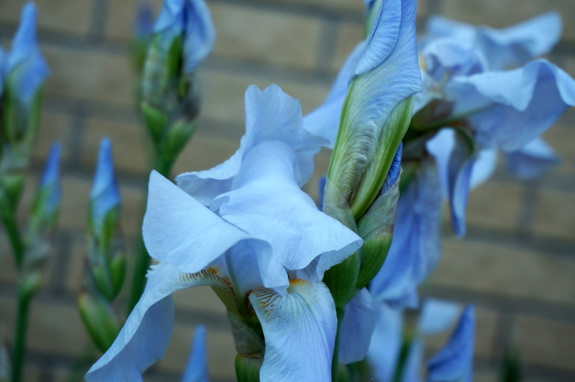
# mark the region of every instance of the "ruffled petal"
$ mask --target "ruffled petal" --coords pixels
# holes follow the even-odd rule
[[[504,153],[507,169],[516,176],[522,179],[531,179],[539,177],[560,163],[560,160],[551,147],[541,138],[537,138],[526,145],[517,150]]]
[[[184,374],[182,378],[182,382],[209,382],[207,366],[206,345],[206,331],[205,326],[201,325],[196,328],[193,342],[191,348],[191,352]]]
[[[477,142],[482,149],[497,147],[507,151],[517,150],[534,139],[551,126],[560,115],[570,106],[575,105],[575,81],[566,73],[554,65],[544,60],[537,60],[513,71],[487,72],[468,77],[459,77],[451,81],[446,90],[452,98],[458,100],[453,115],[466,116],[477,135]]]
[[[428,363],[428,382],[456,381],[467,382],[472,380],[472,370],[474,343],[475,327],[474,306],[467,306],[462,314],[458,324],[454,332],[445,346]]]
[[[297,161],[294,171],[297,182],[300,186],[304,184],[312,174],[314,165],[313,160],[315,155],[326,142],[324,138],[317,137],[303,128],[303,120],[299,101],[287,95],[278,86],[273,85],[262,91],[253,85],[248,88],[245,95],[246,109],[246,132],[241,141],[239,150],[227,161],[207,171],[185,173],[178,176],[176,180],[179,186],[202,203],[208,206],[217,195],[230,191],[233,179],[239,172],[243,157],[256,145],[265,141],[279,141],[285,143],[296,153]]]
[[[259,378],[264,381],[331,381],[331,366],[337,326],[337,319],[333,299],[327,287],[321,283],[312,283],[302,280],[293,280],[285,295],[269,289],[258,290],[250,295],[250,300],[261,323],[265,339],[265,352]]]
[[[105,382],[142,381],[141,375],[145,369],[163,356],[170,338],[173,324],[174,308],[171,293],[184,288],[203,285],[212,285],[218,282],[211,272],[207,271],[197,274],[185,274],[169,264],[162,263],[152,267],[152,269],[148,274],[148,279],[144,292],[111,347],[91,368],[85,377],[88,382],[99,381]]]
[[[234,181],[233,191],[221,195],[214,201],[213,206],[224,220],[237,227],[251,236],[269,243],[272,248],[271,257],[260,257],[260,270],[264,285],[269,288],[286,287],[288,279],[285,270],[297,270],[305,268],[318,256],[322,256],[316,269],[319,275],[332,266],[342,261],[357,250],[361,244],[361,238],[339,222],[318,210],[313,200],[300,189],[293,175],[297,160],[292,150],[285,144],[277,141],[260,143],[245,156],[241,169]]]
[[[250,239],[250,236],[233,226],[227,223],[158,173],[153,171],[150,177],[148,203],[143,225],[143,238],[150,255],[161,262],[167,262],[186,272],[199,272],[240,241]]]
[[[345,364],[362,361],[367,353],[375,327],[376,315],[372,300],[368,290],[363,287],[346,306],[341,326],[340,348],[339,361]]]

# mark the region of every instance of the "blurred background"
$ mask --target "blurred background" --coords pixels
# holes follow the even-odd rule
[[[140,123],[134,102],[135,82],[128,55],[138,0],[39,0],[39,40],[52,73],[47,82],[40,131],[30,173],[28,191],[34,189],[52,140],[62,142],[63,205],[53,254],[45,270],[43,288],[32,304],[25,381],[78,381],[97,355],[82,325],[75,303],[82,286],[86,246],[87,205],[100,138],[111,138],[122,196],[122,228],[127,248],[133,248],[141,226],[149,164],[147,152],[148,138]],[[462,240],[453,239],[448,224],[444,224],[443,258],[424,289],[424,295],[477,305],[476,381],[497,381],[504,349],[519,348],[526,382],[575,381],[575,229],[575,111],[568,111],[544,137],[562,157],[562,164],[540,180],[524,182],[513,179],[500,166],[493,178],[470,195],[467,236]],[[228,158],[236,150],[244,130],[244,91],[253,82],[262,88],[275,83],[301,102],[305,113],[320,105],[345,57],[362,37],[363,4],[362,0],[207,0],[217,32],[215,50],[199,71],[203,83],[204,103],[197,131],[177,163],[175,173],[209,168]],[[224,308],[210,289],[199,288],[176,293],[177,311],[173,337],[166,357],[146,374],[146,381],[178,381],[188,356],[194,327],[201,323],[207,326],[209,367],[213,381],[234,381],[234,348]],[[575,77],[575,0],[419,0],[418,27],[421,33],[430,14],[439,14],[462,21],[504,27],[550,10],[557,10],[564,18],[563,38],[548,58]],[[10,344],[14,326],[16,286],[13,262],[4,236],[0,236],[0,338]],[[0,0],[0,43],[7,48],[14,33],[24,0]],[[316,161],[318,175],[326,171],[330,153],[323,152]],[[309,194],[316,195],[317,175],[309,186]],[[442,338],[430,342],[431,351],[442,345]],[[153,1],[157,10],[161,0]]]

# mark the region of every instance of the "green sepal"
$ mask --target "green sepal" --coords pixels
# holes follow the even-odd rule
[[[177,120],[170,128],[163,143],[163,152],[166,159],[173,161],[179,154],[189,141],[195,131],[196,127],[195,121]]]
[[[124,254],[116,254],[110,263],[110,272],[112,284],[112,290],[115,299],[119,294],[123,284],[126,271],[126,259]]]
[[[37,292],[40,288],[41,284],[41,276],[40,272],[36,271],[27,272],[22,275],[19,281],[19,289],[18,287],[19,298],[27,301],[31,299]]]
[[[141,108],[147,128],[150,133],[153,140],[156,145],[160,144],[163,138],[164,132],[168,125],[169,117],[164,113],[153,106],[147,103],[147,101],[142,101]]]
[[[108,301],[113,301],[116,296],[114,292],[114,287],[109,270],[105,264],[102,263],[98,264],[92,264],[92,273],[96,288],[101,295]]]
[[[238,354],[237,353],[235,361],[236,377],[238,382],[260,382],[260,370],[264,359],[259,357],[253,358]]]
[[[399,186],[400,182],[398,179],[393,186],[383,194],[379,196],[359,222],[358,227],[359,235],[364,239],[361,262],[358,278],[357,288],[361,289],[366,286],[375,276],[379,271],[384,263],[391,245],[397,205],[399,197]]]
[[[334,300],[336,308],[344,308],[347,303],[354,297],[357,291],[356,287],[360,266],[360,250],[346,259],[342,262],[334,266],[325,272],[324,277],[322,281],[327,285]]]
[[[104,254],[108,254],[112,247],[113,241],[116,235],[120,212],[119,206],[114,207],[107,212],[103,218],[100,226],[96,226],[91,213],[92,209],[90,205],[88,221],[88,226],[90,234],[95,241],[98,253]]]
[[[59,205],[54,206],[47,200],[54,192],[54,188],[59,187],[57,184],[47,184],[38,189],[29,220],[29,232],[34,233],[39,233],[47,231],[55,227],[57,223],[60,207]]]
[[[9,74],[4,95],[4,127],[8,141],[12,146],[21,143],[31,146],[34,142],[37,136],[40,117],[40,112],[43,89],[43,84],[38,88],[32,99],[30,105],[26,105],[21,102],[16,95],[13,88],[14,86]]]
[[[110,306],[106,301],[92,296],[88,294],[83,294],[78,301],[78,308],[83,321],[94,343],[100,351],[105,352],[112,344],[120,331],[121,327]]]

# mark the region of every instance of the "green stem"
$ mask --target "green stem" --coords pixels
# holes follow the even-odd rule
[[[31,299],[31,295],[24,292],[22,287],[19,288],[18,307],[16,321],[16,330],[14,340],[14,346],[12,364],[12,382],[19,382],[22,380],[26,343],[29,310]]]
[[[128,309],[128,314],[131,312],[139,300],[144,290],[146,281],[146,274],[150,264],[150,258],[142,238],[140,237],[137,254],[136,255],[136,261],[134,273],[132,281],[132,286]],[[173,161],[165,160],[162,157],[161,153],[156,152],[155,164],[155,169],[163,176],[168,177],[171,172],[173,164]]]
[[[1,206],[2,210],[2,219],[8,235],[13,251],[14,258],[18,269],[20,270],[22,267],[24,259],[25,246],[23,241],[13,212],[5,202],[3,201]]]
[[[336,307],[337,323],[337,329],[334,347],[332,362],[332,382],[338,382],[339,364],[339,351],[340,339],[341,325],[343,318],[345,308],[340,308]]]

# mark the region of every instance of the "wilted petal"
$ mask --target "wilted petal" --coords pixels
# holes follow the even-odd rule
[[[230,191],[233,179],[239,172],[243,158],[251,149],[259,143],[266,141],[279,141],[285,143],[296,153],[297,163],[294,168],[295,178],[300,186],[304,184],[312,174],[314,165],[313,160],[315,155],[326,141],[322,138],[313,135],[303,128],[303,121],[300,102],[287,95],[278,86],[273,85],[262,91],[253,85],[248,88],[245,95],[246,111],[246,132],[242,138],[239,150],[225,162],[207,171],[193,172],[181,174],[176,179],[179,186],[206,206],[218,195]]]
[[[146,247],[153,258],[176,266],[184,272],[197,272],[203,269],[232,247],[239,242],[251,238],[246,233],[227,223],[215,214],[154,170],[150,176],[148,203],[143,225],[143,236]]]
[[[302,280],[293,280],[286,294],[281,294],[269,289],[258,290],[250,295],[250,300],[261,323],[265,339],[265,353],[260,375],[262,381],[331,381],[331,367],[337,324],[336,314],[333,299],[327,287],[321,283],[312,283]]]
[[[542,138],[537,138],[526,145],[517,150],[504,153],[508,170],[521,179],[532,179],[540,176],[560,163],[560,160],[550,146]]]
[[[339,222],[318,210],[313,200],[300,189],[293,175],[297,160],[293,152],[287,144],[275,141],[260,143],[245,156],[240,170],[234,181],[233,191],[219,196],[212,205],[223,219],[253,237],[271,244],[272,252],[271,257],[263,256],[259,259],[261,275],[265,286],[270,288],[286,286],[288,281],[285,270],[297,270],[305,268],[316,258],[321,256],[316,271],[321,274],[330,267],[342,261],[357,250],[361,244],[361,239],[352,231]]]
[[[451,82],[448,88],[449,95],[458,101],[453,115],[467,116],[468,120],[476,133],[479,146],[483,149],[497,147],[507,151],[517,150],[534,139],[554,123],[557,118],[570,106],[575,105],[575,81],[566,73],[554,65],[544,60],[537,60],[526,65],[522,68],[510,71],[494,72],[487,72],[468,77],[458,77]]]
[[[142,381],[141,375],[145,369],[163,356],[170,338],[173,324],[174,308],[171,294],[180,289],[196,286],[207,285],[213,285],[219,281],[208,270],[198,274],[189,274],[183,273],[169,264],[162,263],[152,267],[152,269],[148,274],[148,280],[144,291],[140,300],[131,313],[115,341],[106,353],[94,364],[85,377],[88,382],[97,381],[107,382],[136,381]]]
[[[206,330],[203,325],[199,325],[196,329],[193,342],[191,348],[191,353],[184,374],[182,378],[182,382],[208,382],[209,380],[207,367],[206,344]]]
[[[40,51],[37,40],[36,33],[36,29],[37,11],[34,3],[30,2],[24,6],[20,24],[12,43],[12,49],[8,57],[7,68],[7,80],[10,85],[15,96],[28,107],[45,79],[49,74],[49,70]]]
[[[340,362],[345,364],[362,361],[366,355],[370,345],[372,335],[375,328],[376,314],[372,300],[369,291],[363,287],[346,306],[343,319],[341,325],[340,350],[339,357]]]
[[[475,325],[474,309],[473,306],[467,306],[462,314],[458,324],[454,332],[445,346],[428,363],[428,382],[453,381],[470,382],[472,377],[472,370],[474,343]]]

